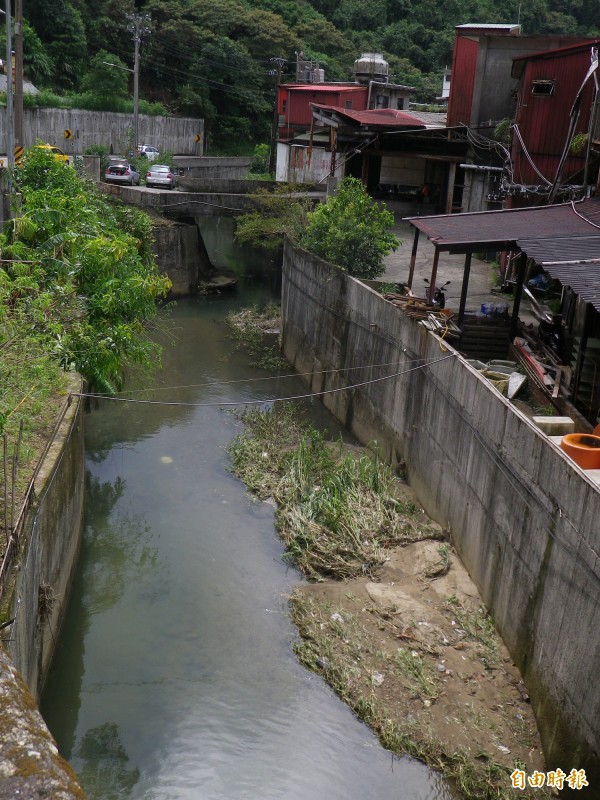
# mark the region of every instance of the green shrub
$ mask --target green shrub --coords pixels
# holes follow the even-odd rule
[[[400,244],[398,238],[389,230],[394,222],[393,214],[372,199],[358,179],[349,177],[342,180],[335,196],[308,214],[308,226],[300,238],[300,244],[308,250],[328,261],[339,266],[351,275],[361,278],[376,278],[384,272],[383,258]]]

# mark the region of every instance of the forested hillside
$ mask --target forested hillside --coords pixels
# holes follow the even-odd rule
[[[126,15],[135,12],[151,16],[151,32],[144,35],[141,46],[140,97],[161,104],[172,114],[203,117],[214,140],[248,142],[267,139],[272,115],[276,69],[273,58],[285,58],[282,81],[295,79],[295,51],[302,51],[307,59],[319,61],[328,80],[350,80],[353,62],[363,51],[381,51],[389,62],[391,80],[416,87],[415,99],[430,103],[441,91],[441,72],[451,61],[455,25],[468,22],[521,22],[524,34],[560,33],[570,35],[600,34],[600,0],[311,0],[90,0],[24,0],[25,28],[25,71],[37,86],[58,92],[87,93],[91,105],[119,110],[131,93],[130,73],[103,65],[105,61],[132,68],[134,47]]]

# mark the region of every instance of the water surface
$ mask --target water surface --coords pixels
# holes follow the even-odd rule
[[[229,309],[270,300],[278,282],[272,270],[252,261],[245,271],[238,265],[241,283],[235,295],[183,301],[170,310],[163,370],[151,380],[161,391],[140,392],[133,397],[201,405],[151,405],[102,402],[86,416],[87,504],[84,540],[70,605],[41,707],[63,755],[71,762],[91,800],[322,800],[378,798],[416,800],[443,800],[450,797],[439,776],[413,760],[393,758],[320,679],[299,666],[291,647],[297,634],[287,615],[287,595],[301,578],[284,564],[270,505],[253,501],[231,471],[226,446],[242,427],[238,417],[218,403],[274,397],[303,391],[297,379],[264,380],[266,373],[250,366],[246,356],[232,349],[223,320]],[[225,226],[214,223],[212,252],[236,256]],[[316,424],[337,427],[319,405],[315,407]]]

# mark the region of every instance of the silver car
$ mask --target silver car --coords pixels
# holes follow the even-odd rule
[[[126,160],[117,159],[113,157],[110,160],[104,176],[105,181],[109,183],[115,183],[129,185],[139,185],[141,178],[140,172],[136,171],[135,167]]]
[[[146,176],[146,186],[149,187],[164,188],[173,189],[177,182],[175,174],[168,165],[157,164],[159,165],[152,165],[148,170]]]

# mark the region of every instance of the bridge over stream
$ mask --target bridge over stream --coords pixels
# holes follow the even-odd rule
[[[180,190],[149,189],[143,186],[136,187],[100,184],[104,193],[119,197],[125,203],[160,212],[176,218],[204,216],[235,216],[256,209],[256,204],[252,196],[260,189],[269,189],[275,186],[275,182],[259,181],[229,180],[210,181],[214,185],[207,186],[206,181],[202,181],[203,190],[192,189],[195,179],[180,178]],[[312,198],[315,203],[325,200],[326,192],[324,187],[310,187],[308,191],[298,192],[297,196]]]

